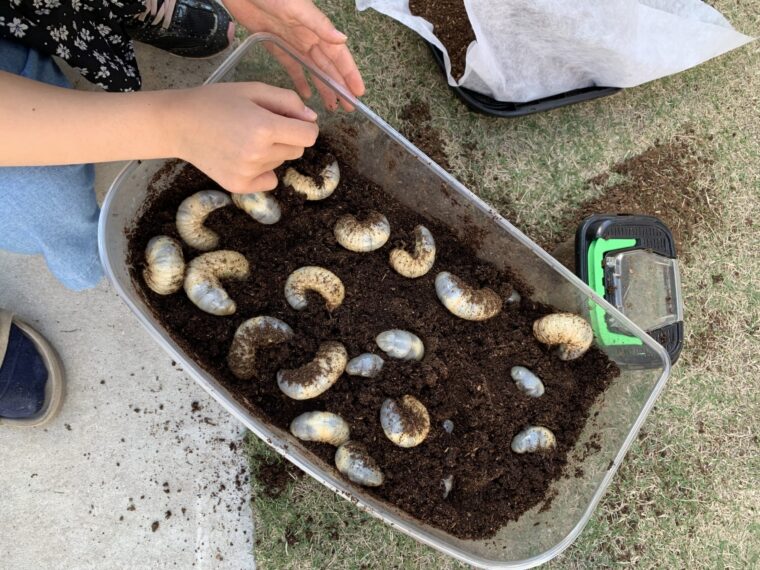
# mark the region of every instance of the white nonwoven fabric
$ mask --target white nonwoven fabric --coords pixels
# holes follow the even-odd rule
[[[451,64],[445,48],[434,34],[432,23],[411,14],[407,0],[356,0],[357,10],[372,8],[404,24],[438,47],[444,54],[449,84],[468,88],[502,101],[525,102],[589,86],[631,87],[685,70],[747,43],[753,39],[736,31],[719,12],[699,0],[487,0],[463,0],[476,38],[468,47],[465,72],[458,82],[451,75]]]

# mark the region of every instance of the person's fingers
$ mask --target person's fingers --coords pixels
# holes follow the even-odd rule
[[[303,121],[283,116],[274,113],[270,115],[270,138],[271,142],[300,147],[310,147],[315,143],[319,132],[319,128],[315,122]]]
[[[338,98],[334,90],[313,74],[310,74],[316,89],[320,96],[326,109],[329,111],[335,111],[338,107]]]
[[[282,159],[282,161],[289,160],[294,160],[300,158],[304,152],[304,147],[275,143],[277,144],[272,145],[272,160],[278,159]]]
[[[365,86],[363,80],[353,57],[349,49],[346,45],[329,45],[322,44],[321,48],[327,57],[332,61],[352,94],[358,97],[362,96],[365,92]]]
[[[312,95],[312,91],[306,78],[303,68],[300,63],[293,58],[276,45],[264,42],[265,47],[277,60],[282,66],[288,74],[293,82],[294,87],[300,96],[304,99],[309,99]]]
[[[349,88],[340,72],[328,56],[322,50],[319,44],[315,44],[309,51],[309,55],[313,63],[322,71],[337,83],[338,83],[347,89]]]
[[[260,165],[262,170],[268,171],[269,170],[274,170],[281,166],[286,161],[272,161],[270,162],[266,162]]]
[[[246,83],[237,85],[243,85],[247,95],[253,102],[273,113],[287,117],[304,121],[314,122],[317,118],[317,114],[311,109],[307,107],[297,93],[291,90],[258,83]]]
[[[274,172],[270,170],[258,176],[252,180],[246,193],[274,190],[278,184],[278,180]]]
[[[346,36],[335,28],[329,18],[314,5],[311,0],[303,1],[297,1],[290,0],[286,5],[286,9],[290,17],[311,31],[324,41],[333,44],[344,44],[347,40]]]
[[[324,53],[319,45],[314,45],[310,51],[310,55],[315,65],[342,86],[348,90],[349,89],[342,75],[329,57]],[[341,97],[337,96],[341,106],[347,111],[352,111],[353,107],[350,103]]]
[[[335,91],[313,74],[309,74],[320,97],[321,98],[326,109],[330,111],[335,111],[338,106],[338,98]],[[308,52],[298,52],[303,61],[312,67],[318,67],[317,65]]]
[[[257,170],[263,171],[272,170],[276,168],[286,161],[291,161],[300,158],[304,152],[304,147],[281,144],[273,144],[268,150],[264,159],[255,165]]]

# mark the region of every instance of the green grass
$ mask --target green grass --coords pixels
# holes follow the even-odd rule
[[[678,135],[692,137],[714,161],[696,184],[710,188],[710,195],[722,204],[722,214],[696,228],[689,263],[682,268],[687,327],[685,349],[659,401],[586,529],[572,547],[548,565],[553,568],[625,567],[648,568],[757,568],[760,564],[760,505],[758,435],[759,400],[756,381],[760,376],[760,304],[758,238],[760,222],[760,47],[755,43],[690,71],[597,101],[516,120],[498,120],[469,114],[448,92],[426,49],[413,33],[374,12],[356,13],[351,0],[324,0],[318,3],[346,34],[369,89],[364,101],[397,129],[407,128],[399,116],[411,97],[429,103],[433,127],[441,131],[453,174],[498,208],[534,240],[552,241],[566,213],[603,190],[589,187],[584,181],[655,144]],[[266,498],[254,480],[258,563],[261,568],[452,568],[460,565],[362,513],[306,477],[277,499]],[[744,33],[760,35],[760,13],[751,3],[713,2]],[[258,457],[265,445],[251,440],[251,457]]]
[[[252,482],[256,519],[256,557],[259,568],[290,568],[295,569],[404,567],[402,568],[453,568],[459,565],[418,544],[414,541],[357,509],[353,504],[341,498],[304,475],[294,479],[283,494],[275,499],[267,495],[259,481],[254,477]],[[277,460],[278,456],[254,436],[249,436],[248,450],[252,460],[252,472],[256,472],[259,462]]]

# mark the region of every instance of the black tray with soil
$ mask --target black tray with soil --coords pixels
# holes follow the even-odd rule
[[[476,38],[470,24],[463,0],[411,0],[409,4],[410,10],[413,14],[424,18],[433,24],[436,36],[445,45],[451,61],[452,76],[457,79],[464,74],[467,48]],[[574,90],[526,102],[500,101],[467,88],[449,85],[449,87],[462,102],[473,111],[487,115],[499,117],[517,117],[550,110],[615,94],[622,89],[617,87],[593,86]],[[446,70],[443,52],[430,42],[425,42],[430,49],[436,63],[446,78]]]
[[[192,304],[183,290],[164,297],[150,291],[142,279],[145,247],[151,238],[162,233],[180,240],[174,220],[180,202],[197,191],[219,187],[190,165],[163,192],[154,189],[129,236],[130,271],[148,306],[179,346],[260,418],[286,430],[294,418],[305,411],[324,410],[340,414],[350,425],[352,441],[363,442],[386,476],[382,486],[363,489],[422,520],[461,538],[486,538],[528,510],[551,499],[548,490],[553,480],[563,476],[568,456],[588,418],[590,407],[620,370],[594,347],[578,360],[560,361],[554,349],[538,342],[532,332],[533,322],[553,309],[530,301],[530,288],[513,277],[476,258],[473,247],[456,239],[450,229],[405,207],[353,169],[351,157],[331,150],[321,141],[293,165],[305,173],[317,173],[336,155],[342,175],[336,191],[327,199],[311,203],[282,183],[273,193],[282,207],[282,219],[274,225],[261,225],[233,205],[211,212],[204,225],[220,234],[219,248],[243,253],[252,270],[245,282],[226,281],[223,286],[238,305],[234,315],[225,318],[204,313]],[[369,351],[385,357],[383,372],[373,379],[344,375],[318,398],[296,402],[280,391],[276,380],[277,370],[297,368],[310,361],[323,341],[343,342],[350,358]],[[489,287],[505,299],[516,289],[523,298],[518,304],[506,304],[498,315],[483,322],[465,321],[451,314],[435,296],[434,277],[445,269],[478,287]],[[227,368],[226,359],[234,333],[243,320],[263,315],[279,318],[295,331],[293,340],[258,351],[254,380],[240,380]],[[423,443],[407,450],[388,440],[378,420],[383,400],[411,394],[428,408],[432,429]],[[317,264],[335,273],[345,285],[345,301],[330,313],[319,296],[310,297],[307,308],[297,312],[286,301],[283,291],[286,279],[296,268]],[[383,213],[391,224],[391,237],[383,247],[370,253],[354,253],[339,246],[332,230],[338,217],[346,213],[361,215],[373,210]],[[403,278],[388,265],[390,249],[414,246],[413,228],[422,222],[436,238],[437,257],[433,269],[418,279]],[[386,329],[405,329],[422,338],[426,351],[422,362],[388,359],[375,344],[375,336]],[[510,450],[511,439],[527,425],[546,426],[556,435],[557,446],[549,452],[517,454]],[[526,366],[543,379],[545,395],[531,399],[517,388],[509,373],[514,365]],[[331,469],[336,449],[329,444],[304,444]],[[453,488],[444,500],[443,478],[454,476]],[[186,261],[201,253],[182,244]],[[450,433],[443,426],[446,419],[454,424]]]

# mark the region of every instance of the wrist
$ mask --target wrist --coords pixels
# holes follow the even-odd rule
[[[187,134],[188,118],[185,90],[164,90],[150,93],[155,99],[150,103],[148,120],[155,128],[155,134],[153,139],[157,144],[158,156],[165,158],[178,158],[188,160],[185,150],[187,146],[186,141],[190,138]]]

